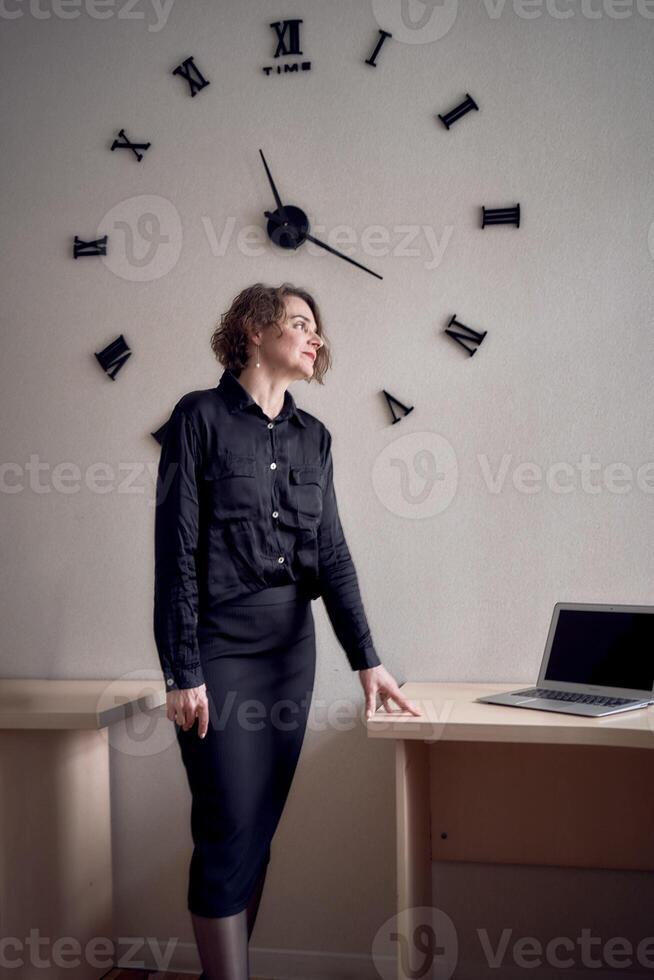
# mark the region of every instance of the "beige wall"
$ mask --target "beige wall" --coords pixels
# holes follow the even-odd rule
[[[44,19],[26,4],[2,8],[3,185],[2,460],[19,468],[3,475],[3,674],[12,677],[158,677],[151,624],[153,494],[158,448],[151,436],[182,392],[216,384],[221,371],[207,344],[218,315],[247,283],[289,279],[316,292],[333,345],[335,366],[324,387],[297,385],[292,393],[332,429],[340,509],[379,654],[397,680],[535,680],[554,601],[652,601],[651,490],[636,471],[652,460],[653,167],[654,5],[560,2],[558,7],[483,2],[435,5],[443,36],[421,42],[407,27],[382,49],[377,70],[362,65],[374,43],[383,4],[309,1],[277,5],[223,3],[179,2],[159,15],[151,5],[110,4],[102,21],[86,6]],[[373,936],[394,909],[394,791],[392,746],[368,741],[362,726],[324,722],[329,705],[362,706],[361,693],[319,602],[314,603],[320,653],[313,712],[294,787],[277,838],[252,950],[292,976],[376,976],[368,959]],[[180,937],[175,963],[195,962],[186,903],[190,798],[170,724],[161,717],[114,732],[112,762],[117,936]],[[345,224],[353,238],[352,256],[384,275],[383,283],[317,248],[287,255],[245,237],[272,204],[257,148],[262,147],[283,194],[308,210],[318,238]],[[599,873],[588,890],[574,890],[577,874],[517,870],[525,896],[570,896],[568,931],[588,922],[614,893],[628,922],[642,902],[643,878]],[[463,935],[485,924],[461,898],[475,891],[480,909],[493,907],[500,887],[509,922],[521,922],[504,878],[457,865],[441,898]],[[305,52],[314,67],[300,77],[266,78],[260,67],[272,62],[272,19],[302,16]],[[123,332],[134,352],[114,384],[104,377],[92,355]],[[489,335],[472,359],[441,333],[451,314]],[[479,230],[477,208],[521,202],[523,227]],[[191,53],[211,83],[193,100],[171,70]],[[72,237],[92,238],[98,228],[111,232],[108,258],[72,260]],[[447,133],[433,117],[455,106],[468,90],[482,107]],[[108,151],[121,125],[133,140],[153,142],[140,165],[129,151]],[[381,388],[416,408],[392,427]],[[444,485],[419,473],[423,459],[451,465]],[[52,472],[62,462],[80,467],[68,493]],[[386,230],[389,245],[373,249],[364,239],[374,224]],[[105,494],[91,484],[91,466],[110,466]],[[563,494],[545,477],[556,463],[570,466],[556,477],[573,487]],[[46,464],[37,493],[25,468],[31,459]],[[592,493],[578,468],[585,454],[594,465]],[[519,482],[531,462],[541,468],[542,480]],[[489,486],[505,458],[506,479],[497,493]]]

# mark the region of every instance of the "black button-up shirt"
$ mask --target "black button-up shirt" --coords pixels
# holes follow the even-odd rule
[[[334,631],[354,671],[379,665],[361,598],[356,571],[340,521],[334,489],[330,431],[316,417],[298,408],[286,389],[282,411],[271,421],[230,370],[224,371],[217,387],[189,392],[177,402],[165,427],[157,476],[154,541],[155,549],[154,636],[167,690],[190,688],[203,684],[200,652],[210,651],[220,625],[219,603],[272,586],[297,582],[311,599],[322,596]]]

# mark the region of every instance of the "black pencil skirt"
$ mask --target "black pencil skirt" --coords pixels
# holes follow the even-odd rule
[[[296,584],[267,589],[219,604],[219,630],[200,650],[209,708],[209,726],[204,740],[198,736],[198,720],[186,732],[175,722],[177,738],[191,791],[191,832],[194,845],[189,871],[187,908],[197,915],[212,917],[233,915],[246,907],[270,858],[271,842],[287,800],[303,742],[314,685],[316,657],[315,630],[310,598]]]

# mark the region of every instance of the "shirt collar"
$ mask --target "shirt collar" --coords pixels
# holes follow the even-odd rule
[[[225,369],[216,388],[224,399],[230,413],[240,410],[248,410],[254,405],[263,416],[264,414],[260,407],[230,369]],[[275,420],[283,420],[287,418],[295,418],[296,422],[305,428],[306,424],[301,417],[290,391],[285,389],[283,408]]]

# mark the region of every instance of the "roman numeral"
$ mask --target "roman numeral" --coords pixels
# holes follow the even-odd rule
[[[480,333],[465,325],[456,320],[455,315],[453,315],[445,331],[450,336],[454,339],[472,356],[477,350],[487,333],[487,331]],[[468,334],[460,333],[455,330],[450,329],[454,323]],[[465,342],[467,340],[477,344],[473,349],[469,348]]]
[[[438,117],[449,131],[452,124],[457,121],[471,110],[478,110],[479,108],[473,98],[466,92],[466,98],[462,103],[443,115],[439,114]]]
[[[406,406],[393,396],[388,393],[385,389],[382,389],[384,395],[386,399],[389,408],[393,417],[393,424],[394,424],[402,419],[394,413],[393,404],[394,403],[404,410],[404,417],[413,410],[414,406]]]
[[[190,94],[193,97],[210,83],[201,73],[195,64],[193,57],[189,57],[173,70],[172,74],[176,74],[185,79],[188,83],[190,87]],[[195,73],[195,77],[192,77],[191,72]]]
[[[276,32],[278,43],[274,56],[275,58],[281,55],[301,55],[299,35],[299,25],[303,22],[302,19],[293,19],[269,24]],[[287,32],[289,37],[287,46],[285,39]]]
[[[124,131],[122,128],[119,132],[119,137],[124,139],[125,143],[121,143],[117,140],[114,140],[111,149],[112,151],[118,148],[128,149],[132,149],[136,156],[139,162],[143,157],[143,154],[139,154],[138,150],[146,150],[150,147],[151,143],[145,143],[141,144],[131,143],[126,136]]]
[[[106,255],[107,242],[108,238],[107,235],[99,239],[87,242],[82,240],[75,234],[74,241],[74,258],[85,256],[89,256]]]
[[[131,352],[122,333],[117,339],[111,342],[108,346],[98,353],[94,355],[103,369],[113,381],[116,375],[132,352]]]
[[[515,224],[516,227],[520,228],[520,203],[513,207],[496,209],[487,209],[482,206],[482,229],[487,225],[506,224]]]
[[[380,29],[378,33],[380,36],[376,46],[370,58],[366,59],[365,63],[374,67],[377,67],[375,59],[383,44],[386,38],[392,37],[392,34]]]

